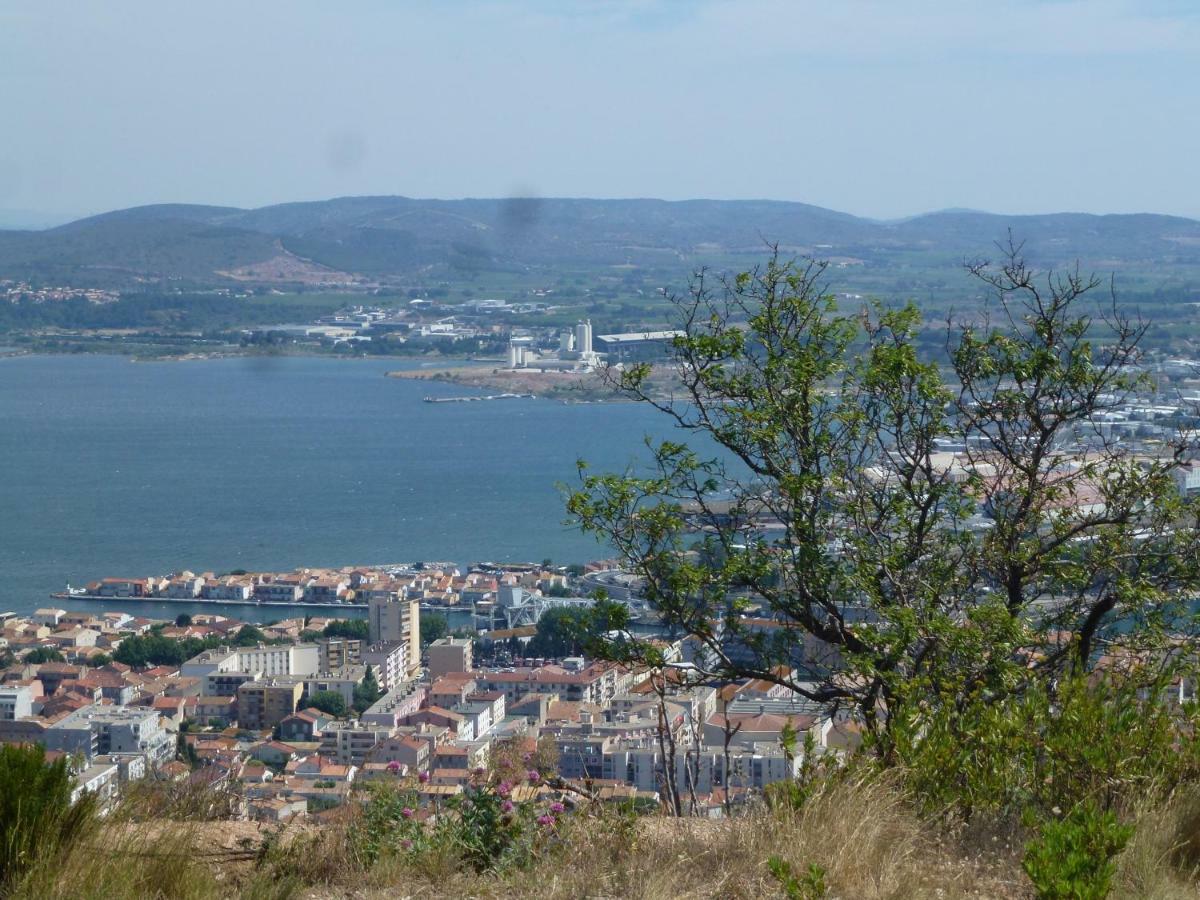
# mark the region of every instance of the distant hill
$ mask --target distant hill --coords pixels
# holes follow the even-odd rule
[[[683,270],[707,263],[720,265],[762,255],[766,242],[777,242],[789,252],[883,266],[938,265],[989,253],[1009,229],[1026,242],[1029,258],[1038,265],[1080,263],[1105,270],[1200,265],[1200,221],[1167,216],[1063,214],[1006,216],[967,210],[948,210],[890,222],[875,221],[800,203],[767,201],[534,199],[421,200],[402,197],[350,197],[249,209],[180,204],[147,206],[105,213],[42,231],[0,231],[0,278],[28,278],[72,284],[134,284],[163,281],[200,285],[253,281],[335,280],[351,276],[373,282],[401,281],[416,275],[517,271],[542,268],[629,265]]]

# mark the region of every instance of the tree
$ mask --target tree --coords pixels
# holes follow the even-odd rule
[[[427,645],[448,635],[450,630],[447,617],[440,613],[421,614],[420,624],[421,645]]]
[[[339,638],[369,640],[369,624],[366,619],[352,619],[350,620],[336,620],[328,623],[323,630],[324,636],[328,638]]]
[[[824,264],[783,262],[775,253],[764,266],[717,283],[701,272],[676,304],[682,331],[670,351],[681,400],[665,399],[650,385],[650,365],[636,365],[612,376],[625,395],[657,407],[696,442],[666,441],[653,447],[653,471],[648,476],[591,474],[581,462],[581,486],[567,504],[579,525],[611,542],[646,583],[646,597],[667,624],[697,641],[702,671],[718,677],[754,676],[787,686],[810,699],[855,708],[883,756],[892,752],[891,729],[916,728],[931,711],[999,698],[1095,668],[1100,651],[1180,665],[1193,641],[1187,595],[1199,585],[1196,503],[1179,498],[1171,476],[1196,448],[1181,437],[1141,456],[1099,433],[1098,418],[1147,385],[1133,370],[1145,324],[1122,315],[1110,290],[1103,305],[1092,302],[1101,282],[1075,273],[1035,275],[1010,240],[999,263],[975,262],[968,271],[988,289],[996,316],[948,326],[946,368],[918,353],[916,308],[867,307],[847,316],[823,288]],[[620,612],[609,608],[607,627],[624,636],[600,649],[617,658],[654,660],[655,651],[624,633]],[[967,448],[952,465],[937,451],[944,440]],[[716,445],[720,453],[709,459],[697,448]]]
[[[63,662],[64,658],[60,651],[50,647],[38,646],[24,656],[24,662],[31,664],[39,664],[51,662]]]
[[[180,613],[175,620],[175,625],[178,627],[185,627],[193,624],[193,619],[188,613]]]
[[[248,624],[242,626],[237,633],[233,642],[238,646],[254,646],[267,641],[266,635],[256,626]]]
[[[559,607],[546,610],[537,622],[535,636],[528,642],[527,653],[532,656],[561,657],[580,652],[583,641],[583,632],[589,617],[588,611],[581,607]]]
[[[346,701],[340,693],[333,691],[317,691],[308,698],[307,706],[318,709],[336,718],[344,718],[348,712]]]
[[[372,667],[368,664],[363,679],[354,689],[354,699],[353,708],[359,715],[381,698],[383,694]]]

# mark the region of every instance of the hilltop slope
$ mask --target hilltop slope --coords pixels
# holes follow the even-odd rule
[[[148,280],[171,280],[202,284],[228,283],[224,273],[289,254],[342,273],[379,281],[432,272],[524,271],[543,267],[632,265],[684,270],[700,265],[761,256],[766,242],[777,242],[789,251],[892,267],[945,262],[990,252],[994,241],[1010,229],[1025,241],[1032,262],[1059,265],[1077,260],[1103,269],[1200,265],[1200,221],[1166,216],[1065,214],[1008,216],[961,210],[938,212],[893,222],[879,222],[800,203],[770,201],[531,199],[420,200],[402,197],[349,197],[249,209],[181,204],[147,206],[105,213],[43,231],[0,231],[0,278],[32,278],[69,283],[136,283]]]

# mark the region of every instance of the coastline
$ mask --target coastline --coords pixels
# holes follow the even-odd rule
[[[518,394],[570,403],[599,403],[632,402],[630,398],[613,388],[601,372],[548,372],[510,369],[477,364],[473,366],[448,366],[444,368],[427,367],[422,369],[390,370],[385,373],[385,377],[418,381],[428,381],[503,394]]]

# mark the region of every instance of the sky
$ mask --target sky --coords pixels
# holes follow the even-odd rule
[[[1200,2],[1145,0],[834,0],[694,0],[412,0],[334,2],[218,0],[5,0],[0,13],[0,209],[18,217],[66,217],[149,203],[188,202],[243,206],[361,194],[400,194],[416,197],[550,196],[772,199],[802,201],[878,219],[957,206],[1014,214],[1059,211],[1169,213],[1200,218],[1194,168],[1200,156]]]

